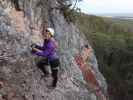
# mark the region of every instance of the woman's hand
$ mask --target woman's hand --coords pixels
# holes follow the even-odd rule
[[[36,48],[31,48],[36,52],[42,52],[42,51]]]

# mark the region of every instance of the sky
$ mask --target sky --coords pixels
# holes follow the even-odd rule
[[[133,0],[84,0],[76,5],[80,8],[82,9],[80,10],[86,13],[93,14],[99,14],[114,13],[133,13]]]

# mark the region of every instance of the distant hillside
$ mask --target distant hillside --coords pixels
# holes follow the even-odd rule
[[[125,17],[133,17],[133,13],[104,13],[102,14],[96,14],[99,16],[110,16],[114,17],[118,16]]]
[[[85,33],[87,32],[88,34],[88,31],[90,32],[94,32],[96,31],[101,32],[114,33],[118,32],[116,33],[126,33],[133,32],[132,28],[133,22],[133,21],[124,20],[111,18],[105,17],[101,17],[90,15],[89,16],[85,14],[81,14],[78,18],[77,16],[77,23],[80,23],[77,25],[80,25],[80,29],[85,32]],[[85,31],[83,27],[88,27],[89,28],[86,28],[90,30],[86,30]],[[83,28],[83,30],[81,29]]]
[[[114,19],[117,19],[129,21],[133,21],[133,17],[129,17],[117,16],[118,17],[114,17]]]
[[[89,15],[82,14],[77,17],[77,25],[80,29],[86,36],[91,44],[95,50],[96,55],[98,60],[98,63],[100,67],[100,69],[106,78],[107,79],[108,87],[108,91],[110,96],[110,100],[133,100],[133,73],[133,60],[132,62],[133,56],[133,30],[132,25],[133,27],[133,21],[129,21],[118,19],[108,18],[104,17],[100,17]]]
[[[122,20],[128,20],[126,21],[131,20],[133,21],[133,13],[109,13],[107,14],[97,14],[97,16],[106,17],[108,17],[119,20],[119,19]]]

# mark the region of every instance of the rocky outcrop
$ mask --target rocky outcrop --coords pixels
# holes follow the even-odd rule
[[[60,12],[60,10],[55,8],[59,3],[55,0],[48,0],[50,1],[44,0],[19,0],[19,3],[21,11],[17,11],[9,0],[5,0],[1,3],[0,12],[0,69],[1,67],[0,74],[0,100],[58,100],[98,100],[97,96],[96,96],[95,92],[91,92],[87,86],[82,73],[74,59],[75,54],[79,52],[81,47],[85,44],[89,44],[84,35],[80,33],[80,32],[72,23],[68,23]],[[30,54],[30,46],[33,40],[41,44],[41,40],[39,37],[39,30],[42,25],[50,26],[54,28],[56,32],[56,38],[59,42],[60,46],[59,51],[61,64],[60,68],[58,86],[52,90],[46,86],[51,83],[51,78],[42,78],[43,73],[36,67],[36,63],[39,58]],[[102,87],[105,92],[107,87],[105,80],[101,74],[98,69],[97,61],[93,52],[88,63],[91,64],[97,80],[101,87]],[[35,39],[32,38],[35,37]]]

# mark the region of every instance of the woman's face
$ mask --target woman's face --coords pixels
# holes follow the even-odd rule
[[[51,36],[50,32],[46,31],[45,33],[42,33],[44,39],[49,39]]]

